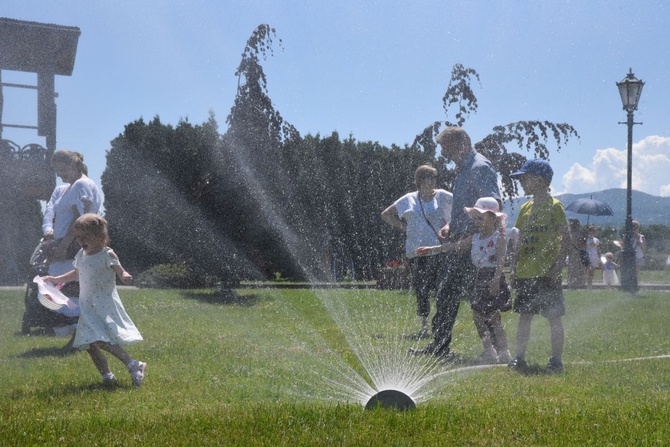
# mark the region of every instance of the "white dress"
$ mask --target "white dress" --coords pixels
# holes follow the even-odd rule
[[[81,250],[76,254],[74,263],[75,267],[79,271],[80,293],[79,305],[80,313],[73,346],[82,349],[88,349],[91,342],[102,341],[120,345],[132,344],[144,340],[125,310],[117,292],[115,280],[116,275],[111,265],[119,265],[119,261],[112,258],[109,253],[110,248],[106,247],[100,252],[93,255],[87,255]]]

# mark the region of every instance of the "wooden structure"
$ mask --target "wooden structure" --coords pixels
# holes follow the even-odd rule
[[[55,75],[68,76],[72,74],[80,32],[79,28],[4,18],[0,18],[0,191],[0,285],[24,283],[30,254],[41,234],[40,209],[38,200],[49,200],[56,183],[56,177],[50,166],[50,159],[56,147],[56,108]],[[3,119],[5,104],[3,90],[9,88],[33,89],[37,91],[37,123],[7,123]],[[45,137],[46,148],[37,143],[19,144],[3,138],[3,131],[8,128],[35,129],[39,137]],[[37,85],[30,85],[2,82],[2,70],[37,73]],[[18,105],[11,104],[12,107],[22,107]]]

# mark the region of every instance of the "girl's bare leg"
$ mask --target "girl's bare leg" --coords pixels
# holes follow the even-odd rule
[[[126,367],[130,363],[132,359],[125,349],[119,345],[115,344],[111,344],[106,342],[97,342],[100,348],[110,353],[122,362]]]
[[[508,351],[508,341],[506,333],[502,324],[500,313],[497,313],[491,318],[490,323],[496,341],[496,345],[495,347],[498,353]]]
[[[102,376],[112,373],[109,368],[108,362],[105,356],[100,349],[97,342],[95,343],[91,343],[89,348],[87,351],[91,358],[94,364]]]
[[[473,311],[473,321],[485,351],[492,350],[493,346],[492,340],[487,323],[486,316],[477,311]]]

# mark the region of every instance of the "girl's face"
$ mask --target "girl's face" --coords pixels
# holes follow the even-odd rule
[[[104,234],[96,234],[89,231],[75,231],[76,240],[81,247],[86,255],[91,255],[101,252],[105,245],[105,239]]]
[[[482,213],[475,213],[473,217],[476,229],[479,232],[486,232],[491,231],[495,229],[496,216],[490,212],[486,212]]]

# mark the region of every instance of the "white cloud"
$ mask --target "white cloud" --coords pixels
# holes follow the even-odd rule
[[[562,178],[564,191],[576,194],[603,190],[613,188],[627,188],[627,151],[613,148],[597,149],[592,161],[588,167],[575,163]],[[633,145],[633,156],[632,189],[658,196],[670,197],[670,184],[668,184],[668,172],[670,172],[670,138],[658,136],[649,136]]]

